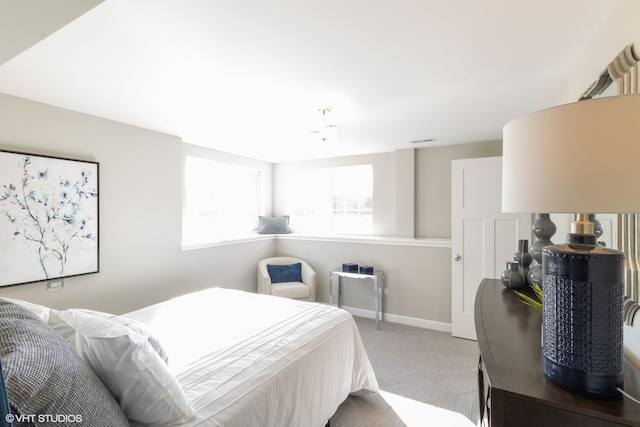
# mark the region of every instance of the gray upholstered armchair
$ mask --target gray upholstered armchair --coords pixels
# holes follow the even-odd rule
[[[257,292],[265,294],[295,299],[310,301],[315,301],[316,289],[316,272],[303,260],[292,257],[275,257],[262,260],[258,262],[257,277]]]

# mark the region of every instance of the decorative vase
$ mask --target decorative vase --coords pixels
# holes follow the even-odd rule
[[[625,257],[624,253],[597,245],[596,236],[588,231],[584,234],[570,233],[566,244],[550,246],[543,249],[544,272],[543,277],[543,314],[544,336],[542,362],[544,376],[556,385],[576,393],[600,399],[616,399],[620,397],[619,389],[623,387],[624,350],[623,345],[623,308],[625,271],[624,266]]]
[[[602,235],[604,231],[602,224],[596,217],[596,214],[589,214],[588,216],[590,223],[591,221],[594,225],[594,235],[595,233],[597,239],[599,239]],[[597,241],[599,242],[597,243],[604,247],[604,242]]]
[[[533,256],[529,252],[528,243],[528,239],[519,239],[518,242],[518,251],[513,255],[514,260],[518,263],[519,267],[519,271],[526,280],[527,277],[530,270],[530,266],[533,260]]]
[[[537,264],[532,268],[530,270],[527,276],[527,281],[529,285],[535,284],[541,287],[542,283],[542,250],[545,246],[549,246],[555,244],[551,241],[551,237],[556,233],[556,227],[550,218],[550,214],[546,213],[540,213],[532,226],[532,232],[537,239],[537,240],[532,243],[529,249],[529,252]]]
[[[507,261],[506,264],[507,269],[501,274],[501,281],[504,286],[511,289],[524,289],[526,285],[525,277],[520,273],[519,268],[519,263],[515,261]]]

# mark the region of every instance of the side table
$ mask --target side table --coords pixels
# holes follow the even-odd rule
[[[373,284],[376,319],[376,326],[378,330],[380,329],[379,322],[380,318],[384,321],[384,306],[383,302],[384,290],[384,272],[379,270],[374,270],[373,274],[366,274],[351,272],[345,272],[340,268],[336,268],[330,272],[330,278],[329,282],[330,288],[330,304],[333,304],[332,300],[333,298],[333,279],[336,275],[338,278],[338,307],[341,307],[343,298],[342,293],[342,288],[343,278],[364,279],[370,279]]]

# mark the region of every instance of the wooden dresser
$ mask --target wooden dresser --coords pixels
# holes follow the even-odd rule
[[[477,293],[475,303],[475,323],[480,355],[478,377],[481,425],[495,427],[560,426],[564,427],[577,426],[640,426],[640,405],[624,397],[614,401],[603,401],[579,396],[556,386],[542,375],[541,317],[538,312],[520,302],[512,291],[504,287],[499,280],[483,279]],[[637,398],[640,396],[640,373],[625,361],[625,390]]]

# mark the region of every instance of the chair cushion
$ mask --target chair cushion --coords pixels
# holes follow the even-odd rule
[[[269,217],[259,216],[259,234],[287,234],[291,233],[289,226],[289,217],[287,214],[286,216],[274,217]]]
[[[301,269],[301,263],[294,263],[292,264],[286,264],[282,265],[274,264],[267,264],[267,270],[272,283],[293,282],[302,282]]]
[[[299,282],[281,282],[283,283],[278,283],[272,286],[272,291],[271,295],[281,297],[296,299],[306,299],[310,297],[311,293],[311,289],[303,283]]]

